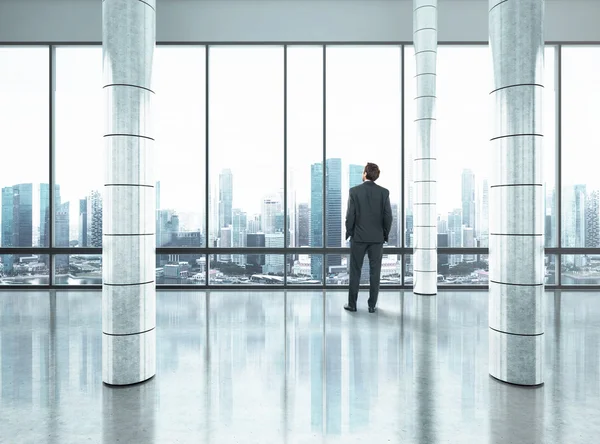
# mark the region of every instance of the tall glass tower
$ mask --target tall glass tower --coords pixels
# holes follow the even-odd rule
[[[323,168],[322,163],[311,164],[311,189],[310,212],[310,219],[309,242],[311,247],[322,247],[323,229],[323,188],[322,190]],[[322,279],[322,265],[323,258],[319,255],[314,255],[311,259],[311,274],[313,279]]]
[[[334,158],[332,159],[327,159],[326,183],[327,231],[326,241],[328,247],[341,247],[342,235],[342,204],[341,200],[342,176],[341,158]],[[337,266],[341,265],[341,255],[338,254],[328,255],[327,266]]]

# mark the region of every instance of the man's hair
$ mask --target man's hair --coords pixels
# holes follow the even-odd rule
[[[365,174],[366,172],[366,177],[368,180],[375,181],[379,178],[380,173],[380,169],[379,168],[376,164],[372,163],[367,163],[367,164],[364,169]]]

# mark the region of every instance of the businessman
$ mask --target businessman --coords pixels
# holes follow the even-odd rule
[[[363,183],[350,189],[345,225],[346,229],[346,240],[351,239],[350,272],[350,283],[348,303],[343,308],[349,311],[356,312],[361,270],[365,254],[368,255],[370,270],[370,296],[368,300],[368,310],[370,314],[375,312],[378,297],[383,250],[383,243],[387,242],[393,219],[388,190],[374,183],[380,176],[379,166],[369,162],[365,167],[363,173]]]

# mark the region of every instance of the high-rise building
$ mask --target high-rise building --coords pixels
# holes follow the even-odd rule
[[[391,207],[393,218],[388,241],[388,245],[392,247],[401,247],[400,242],[400,237],[399,228],[400,226],[399,221],[399,217],[398,204],[393,203],[395,204],[391,204]]]
[[[474,229],[471,227],[463,226],[462,233],[463,231],[463,246],[466,248],[473,248],[476,246],[475,244]],[[464,255],[462,260],[469,261],[474,261],[476,256],[472,255]]]
[[[455,209],[448,213],[448,232],[448,241],[449,247],[462,247],[463,243],[462,241],[463,237],[462,226],[462,218],[461,209]],[[449,258],[449,265],[453,266],[457,264],[462,261],[461,255],[451,255]]]
[[[477,224],[477,236],[479,240],[479,247],[489,247],[489,187],[488,180],[484,179],[482,183],[481,193],[481,197],[480,210],[478,219]]]
[[[2,247],[13,247],[14,245],[13,227],[14,219],[14,196],[13,187],[4,187],[2,190],[2,216],[1,220],[2,222],[1,237],[0,239]]]
[[[103,206],[102,197],[99,191],[93,190],[87,198],[87,240],[88,244],[83,246],[96,247],[102,247],[102,219],[103,221],[102,210]]]
[[[297,225],[298,229],[298,233],[296,239],[296,243],[295,247],[302,247],[310,245],[309,240],[310,224],[310,220],[311,214],[309,204],[305,203],[301,203],[298,208],[298,221]]]
[[[250,248],[265,247],[265,233],[247,233],[247,247]],[[265,265],[265,254],[247,254],[247,264],[251,265],[260,266]]]
[[[448,232],[448,221],[444,219],[438,218],[437,225],[437,229],[439,234],[447,234]]]
[[[49,231],[50,216],[49,212],[50,210],[49,205],[50,201],[49,190],[49,184],[45,183],[41,183],[39,190],[40,220],[39,222],[40,236],[39,245],[43,247],[46,246],[50,246]],[[54,197],[55,205],[55,211],[58,211],[59,206],[61,205],[60,185],[56,184],[55,187]],[[68,234],[67,237],[67,242],[64,246],[68,246]]]
[[[585,222],[585,247],[597,248],[600,244],[600,213],[599,200],[600,194],[598,190],[595,190],[588,194],[586,199]]]
[[[564,187],[563,202],[563,218],[564,222],[563,235],[563,244],[567,247],[585,247],[585,209],[586,185],[575,185],[568,187]],[[577,258],[582,256],[575,256]]]
[[[323,247],[323,168],[322,163],[311,164],[311,190],[310,213],[310,222],[309,241],[311,247]],[[311,274],[313,279],[322,279],[323,265],[323,258],[319,255],[314,255],[311,259]]]
[[[546,193],[545,200],[545,245],[549,247],[556,246],[556,233],[557,229],[556,225],[557,221],[556,204],[556,192],[555,188],[549,189],[547,184],[545,184]]]
[[[247,213],[239,209],[233,209],[232,222],[232,247],[244,247],[246,242],[247,220]]]
[[[226,227],[221,227],[220,232],[220,248],[232,248],[232,229],[231,225]],[[220,262],[232,262],[232,255],[227,253],[228,254],[221,254],[217,257]]]
[[[362,182],[362,177],[364,169],[364,167],[360,165],[353,164],[349,164],[349,187],[351,188],[355,186],[360,185]]]
[[[2,191],[2,242],[3,246],[23,247],[30,247],[34,246],[33,241],[33,184],[20,184],[10,187],[5,187]]]
[[[278,254],[269,254],[271,255],[266,255],[263,270],[264,273],[273,274],[283,274],[284,270],[284,255]],[[265,234],[265,247],[270,248],[284,248],[284,233],[271,233],[269,234]]]
[[[283,211],[283,201],[281,193],[265,196],[262,202],[261,209],[262,231],[266,234],[270,234],[278,232],[283,232],[284,228]]]
[[[473,172],[469,169],[464,169],[462,173],[462,224],[471,228],[476,229],[475,224],[475,177]]]
[[[326,243],[327,247],[341,247],[342,243],[342,166],[340,158],[327,159],[326,168],[326,224],[327,228],[326,237]],[[337,254],[329,254],[327,260],[328,267],[337,266],[341,265],[341,255]]]
[[[232,214],[233,192],[233,177],[231,169],[223,169],[219,176],[219,228],[228,226],[232,224]]]
[[[156,236],[157,246],[162,247],[169,246],[173,246],[173,241],[174,235],[180,231],[179,217],[173,209],[162,209],[157,211],[157,219]]]
[[[87,237],[87,231],[88,233],[87,224],[88,220],[87,215],[87,198],[79,200],[79,220],[78,218],[79,232],[78,244],[80,247],[84,247],[88,245]]]
[[[56,247],[69,247],[70,219],[70,205],[68,201],[64,203],[59,205],[55,209],[55,224],[54,241]]]
[[[449,254],[438,254],[438,265],[437,269],[439,274],[446,275],[449,271]],[[449,237],[448,233],[437,233],[437,244],[439,248],[444,248],[449,246]]]
[[[54,242],[56,247],[68,247],[70,238],[70,205],[68,201],[59,205],[55,209],[55,221]],[[69,265],[69,255],[57,255],[55,259],[55,268],[60,271],[67,270]]]

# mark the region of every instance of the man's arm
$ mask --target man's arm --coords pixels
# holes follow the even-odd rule
[[[383,217],[383,221],[384,241],[387,242],[389,237],[389,233],[391,229],[393,218],[391,206],[389,197],[389,193],[388,193],[385,200]]]
[[[354,228],[356,216],[355,212],[356,210],[353,199],[352,192],[350,192],[348,201],[346,219],[345,221],[346,233],[345,239],[347,240],[354,235]]]

